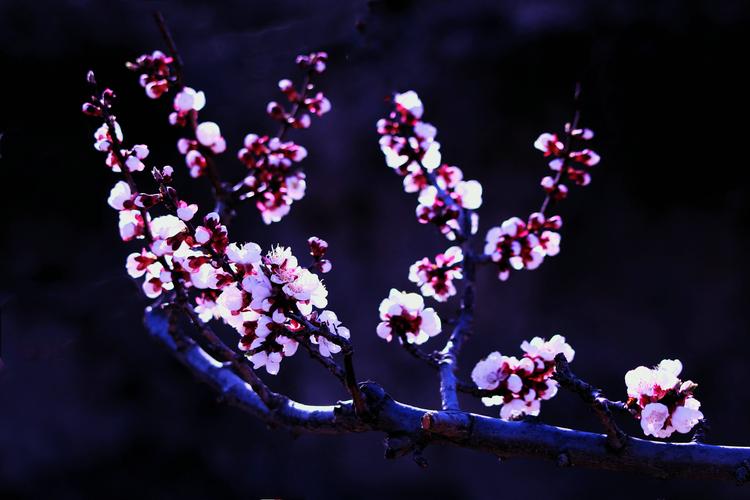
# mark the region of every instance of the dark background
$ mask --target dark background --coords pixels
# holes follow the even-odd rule
[[[604,157],[589,188],[574,189],[564,206],[563,252],[532,273],[516,273],[503,285],[488,270],[479,277],[478,333],[463,354],[464,373],[492,349],[515,355],[522,339],[564,333],[577,351],[573,369],[617,399],[624,396],[623,374],[633,367],[677,356],[685,365],[684,376],[700,383],[698,396],[712,425],[709,442],[750,445],[748,422],[748,249],[747,10],[743,1],[621,1],[305,2],[66,2],[0,2],[2,235],[1,239],[2,369],[0,373],[0,498],[79,498],[434,497],[489,498],[504,496],[583,498],[605,494],[612,498],[737,497],[747,493],[732,485],[684,481],[657,481],[627,474],[558,468],[546,462],[515,460],[500,463],[491,456],[459,449],[428,448],[429,469],[421,470],[409,459],[384,461],[381,435],[290,437],[222,404],[146,335],[140,321],[145,301],[124,271],[125,256],[135,248],[118,241],[115,213],[104,202],[114,178],[92,147],[95,121],[79,114],[87,68],[117,90],[126,140],[151,145],[150,165],[172,163],[185,197],[207,201],[207,184],[190,180],[173,146],[178,135],[165,123],[169,102],[147,100],[123,62],[163,45],[150,13],[162,9],[186,60],[188,82],[209,97],[202,119],[219,121],[231,147],[219,165],[227,179],[239,179],[243,168],[232,157],[245,133],[274,131],[263,111],[281,77],[299,78],[292,59],[297,53],[322,49],[331,52],[330,69],[321,82],[334,110],[308,130],[290,136],[309,149],[307,195],[280,224],[264,227],[255,208],[245,207],[232,230],[233,240],[289,244],[302,256],[309,234],[328,239],[335,270],[326,277],[331,306],[352,330],[360,377],[378,380],[399,400],[435,408],[439,401],[435,374],[376,337],[377,306],[392,286],[414,291],[406,276],[409,264],[448,247],[432,228],[413,221],[416,197],[402,193],[399,179],[384,165],[373,125],[388,110],[383,98],[394,90],[417,89],[426,104],[426,119],[438,127],[444,158],[483,183],[482,233],[511,215],[525,216],[542,201],[538,183],[547,168],[531,143],[541,131],[558,130],[570,116],[573,83],[583,81],[583,123],[598,132],[593,146]],[[267,382],[306,403],[327,403],[346,396],[329,376],[302,353],[283,363],[281,374]],[[594,417],[574,396],[564,393],[543,405],[542,421],[598,431]],[[467,399],[465,407],[488,414],[497,413]],[[438,309],[448,318],[456,304]]]

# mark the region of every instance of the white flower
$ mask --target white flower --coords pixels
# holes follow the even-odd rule
[[[676,375],[682,371],[682,363],[678,360],[663,360],[656,368],[652,369],[642,366],[636,368],[626,373],[625,380],[629,397],[638,398],[642,396],[661,398],[668,390],[675,388],[680,382]]]
[[[283,285],[282,289],[286,295],[297,300],[297,306],[300,312],[307,317],[312,311],[312,306],[324,309],[327,305],[327,291],[318,276],[306,269],[300,268],[298,276],[294,281],[288,282]]]
[[[403,336],[408,343],[421,344],[425,342],[431,337],[441,333],[441,321],[436,312],[431,308],[424,309],[424,302],[422,297],[415,293],[400,292],[395,289],[391,289],[389,296],[381,302],[379,309],[381,322],[377,328],[377,335],[388,341],[392,339],[394,332],[401,341]]]
[[[196,289],[216,289],[218,282],[218,277],[217,270],[209,263],[203,263],[196,271],[191,274],[191,282]]]
[[[408,159],[408,155],[403,155],[388,145],[384,144],[383,140],[388,138],[384,136],[380,141],[381,145],[381,150],[385,157],[386,165],[391,168],[397,168],[402,166]]]
[[[203,122],[198,125],[195,132],[196,138],[200,144],[209,148],[215,153],[222,153],[226,148],[226,144],[225,139],[221,136],[221,132],[217,123],[208,121],[210,122]]]
[[[403,93],[398,93],[394,95],[394,100],[395,104],[411,113],[417,119],[421,118],[424,110],[422,102],[415,91],[411,90]]]
[[[503,380],[506,375],[501,371],[505,358],[498,352],[493,352],[484,359],[478,362],[472,371],[471,376],[478,388],[490,390],[496,389]]]
[[[232,312],[239,311],[243,306],[244,297],[242,292],[236,285],[232,284],[223,288],[220,294],[216,300],[216,303],[221,306]]]
[[[326,310],[320,313],[319,317],[319,321],[333,334],[346,339],[350,338],[350,330],[342,325],[334,312]],[[319,345],[320,354],[326,357],[341,351],[341,347],[335,343],[330,341],[322,336],[313,336],[311,340]]]
[[[255,243],[250,242],[241,245],[236,243],[233,243],[228,246],[226,250],[226,255],[230,261],[237,264],[248,265],[256,263],[261,260],[261,247]]]
[[[474,180],[462,181],[457,184],[455,188],[455,192],[460,198],[462,207],[471,210],[478,209],[482,203],[482,186],[478,181]]]
[[[280,364],[283,357],[282,353],[276,352],[266,353],[264,350],[253,355],[249,359],[253,364],[253,368],[265,367],[267,372],[272,375],[278,374],[280,368]]]
[[[431,141],[426,151],[425,151],[421,161],[422,166],[429,172],[430,172],[440,166],[441,162],[440,143],[436,141]]]
[[[523,387],[523,381],[518,375],[514,373],[509,376],[506,383],[508,390],[513,393],[519,393]]]
[[[197,204],[188,204],[184,202],[180,202],[182,205],[178,207],[176,211],[177,215],[181,220],[188,221],[192,219],[197,212],[198,208]]]
[[[528,415],[535,416],[539,414],[540,410],[540,401],[536,400],[526,401],[522,399],[513,399],[501,407],[500,414],[501,419],[506,420],[514,420],[524,415]]]
[[[111,207],[117,210],[124,210],[125,208],[124,204],[132,199],[132,194],[131,189],[126,181],[118,181],[112,188],[107,201]]]
[[[136,144],[132,149],[133,154],[140,160],[145,159],[149,154],[149,149],[147,145],[143,144]]]
[[[663,359],[657,366],[657,370],[670,374],[676,378],[680,375],[683,367],[681,361],[676,359],[675,360],[667,359]]]
[[[176,111],[186,112],[194,110],[198,111],[204,108],[206,102],[205,95],[203,91],[196,92],[193,88],[185,87],[182,91],[177,94],[174,99],[174,107]]]
[[[548,342],[539,337],[534,337],[530,342],[524,341],[521,345],[522,350],[532,357],[539,357],[546,361],[553,361],[556,355],[562,353],[568,362],[572,362],[574,358],[575,353],[571,346],[567,344],[564,336],[558,335],[554,335]]]
[[[704,416],[699,410],[701,402],[691,397],[686,399],[683,406],[679,406],[672,412],[671,422],[677,432],[685,434],[691,431],[692,429]]]
[[[118,224],[121,238],[124,241],[129,241],[137,237],[142,235],[143,229],[143,222],[141,214],[138,210],[121,210],[119,213],[119,220]]]
[[[664,427],[666,421],[669,416],[669,411],[667,407],[660,403],[648,403],[643,409],[641,413],[641,426],[645,435],[661,438],[665,438],[671,435],[673,430],[672,426]]]
[[[186,229],[186,226],[184,222],[178,218],[172,215],[164,215],[153,219],[150,224],[151,231],[154,238],[164,240],[172,237]]]
[[[125,161],[126,166],[130,172],[142,171],[146,168],[144,164],[136,155],[132,155],[127,157]]]

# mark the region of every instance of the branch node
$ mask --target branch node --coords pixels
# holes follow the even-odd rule
[[[450,410],[449,411],[431,412],[425,412],[421,419],[421,428],[426,432],[438,435],[456,441],[465,441],[470,437],[472,428],[472,419],[470,415],[465,412]]]

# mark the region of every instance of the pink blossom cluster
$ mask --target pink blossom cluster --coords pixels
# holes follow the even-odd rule
[[[541,186],[552,198],[557,200],[564,199],[568,192],[568,187],[559,180],[566,177],[576,185],[584,186],[589,184],[591,180],[589,169],[599,163],[600,159],[599,155],[591,149],[586,148],[567,151],[562,139],[553,133],[542,133],[534,143],[534,147],[543,152],[545,157],[550,157],[549,166],[551,170],[558,173],[565,167],[563,175],[557,180],[551,176],[545,176],[541,182]],[[580,128],[572,129],[571,124],[566,124],[565,131],[569,137],[572,145],[578,142],[583,142],[592,139],[595,134],[590,129]]]
[[[558,254],[561,237],[557,231],[562,227],[562,218],[558,215],[547,218],[540,212],[531,213],[526,223],[516,216],[505,221],[498,227],[491,228],[486,234],[484,252],[499,268],[499,279],[503,281],[507,280],[511,269],[519,270],[524,269],[532,270],[538,268],[546,256],[554,256]]]
[[[526,415],[536,416],[540,413],[541,401],[550,399],[556,395],[559,385],[552,377],[555,371],[555,355],[562,353],[569,362],[573,360],[575,352],[566,342],[565,337],[556,334],[548,342],[537,336],[529,342],[525,341],[520,345],[525,354],[519,359],[513,356],[505,356],[496,351],[478,362],[472,371],[472,379],[478,388],[491,391],[492,395],[481,399],[486,406],[501,405],[500,417],[505,420],[514,420]]]
[[[130,149],[119,148],[117,152],[114,145],[122,142],[123,138],[123,134],[119,122],[113,121],[114,135],[107,123],[103,123],[96,131],[94,135],[95,141],[94,148],[99,151],[107,154],[105,164],[114,172],[121,173],[121,162],[118,156],[124,159],[125,168],[130,172],[143,171],[145,167],[142,161],[149,155],[149,150],[147,146],[142,144],[136,145]]]
[[[455,240],[462,232],[461,216],[465,211],[473,211],[482,205],[482,185],[476,180],[464,181],[462,172],[459,168],[442,163],[440,143],[435,140],[437,130],[433,125],[422,121],[424,107],[416,92],[408,91],[393,96],[394,109],[389,116],[378,121],[377,130],[381,137],[379,142],[387,165],[404,178],[403,182],[405,191],[419,193],[419,204],[416,210],[417,220],[422,224],[434,223],[449,240]],[[477,231],[478,218],[475,212],[469,214],[469,231],[473,234]]]
[[[667,438],[675,432],[685,434],[690,432],[703,417],[698,400],[693,397],[693,392],[697,385],[691,381],[682,381],[678,377],[682,370],[682,363],[678,360],[664,359],[654,369],[641,366],[628,372],[625,377],[628,397],[627,405],[639,420],[643,431],[646,435],[661,438]]]
[[[146,89],[147,95],[154,99],[159,98],[174,87],[177,91],[173,99],[173,111],[169,116],[170,125],[191,129],[191,138],[183,137],[177,141],[178,152],[183,155],[191,176],[195,178],[207,175],[209,156],[219,154],[226,150],[226,142],[221,133],[219,125],[212,121],[199,122],[198,114],[206,105],[205,93],[183,85],[173,75],[173,58],[165,55],[158,50],[150,54],[140,55],[135,63],[128,63],[128,67],[141,73],[140,82]]]
[[[331,110],[330,101],[320,92],[314,93],[313,76],[322,73],[325,69],[328,56],[325,52],[318,52],[297,57],[297,64],[307,71],[307,77],[300,90],[297,90],[290,79],[282,79],[279,83],[279,88],[291,106],[288,111],[280,102],[273,101],[268,104],[267,111],[270,117],[280,122],[282,127],[280,132],[274,138],[267,135],[248,134],[245,138],[243,147],[238,151],[238,158],[248,169],[248,173],[241,183],[241,199],[253,198],[263,220],[267,224],[280,221],[290,210],[292,203],[304,197],[306,186],[305,175],[296,164],[302,161],[307,155],[307,149],[291,141],[284,141],[282,138],[287,128],[308,128],[311,123],[311,114],[319,117]]]
[[[177,301],[183,300],[181,294],[193,302],[195,312],[202,321],[220,319],[240,334],[239,346],[256,368],[264,367],[269,374],[278,373],[282,359],[294,354],[302,338],[317,346],[324,357],[341,351],[341,346],[331,338],[348,339],[350,334],[333,312],[324,310],[327,305],[327,290],[317,275],[299,264],[289,249],[277,245],[264,255],[256,243],[230,243],[226,226],[222,224],[217,213],[208,213],[196,226],[191,223],[199,207],[180,199],[171,184],[174,171],[170,166],[152,170],[159,187],[159,193],[151,194],[137,192],[131,172],[141,170],[145,167],[133,168],[128,164],[131,153],[122,148],[123,133],[112,117],[115,134],[111,135],[106,124],[97,131],[95,149],[108,154],[107,161],[113,170],[122,171],[122,166],[129,170],[124,180],[118,181],[111,190],[107,203],[119,212],[121,237],[124,241],[141,240],[146,245],[126,258],[126,270],[132,278],[142,279],[142,290],[148,298],[157,299],[167,292],[178,293]],[[325,271],[330,270],[331,264],[325,257],[329,245],[324,240],[314,237],[309,240],[310,252],[314,260],[312,267]],[[148,209],[158,207],[167,208],[172,213],[151,217]],[[148,152],[147,146],[137,146],[133,149]],[[331,335],[319,334],[326,329]],[[164,300],[176,300],[171,295]]]
[[[424,300],[419,294],[400,291],[391,289],[388,297],[381,302],[379,310],[381,320],[376,329],[378,336],[389,342],[395,337],[402,343],[406,343],[419,345],[424,343],[430,338],[439,334],[442,328],[440,318],[433,308],[424,308]]]
[[[409,272],[409,280],[415,283],[425,297],[432,297],[439,302],[444,302],[456,294],[456,287],[452,281],[463,278],[463,253],[461,248],[457,246],[452,246],[443,253],[436,255],[434,263],[426,257],[411,266]]]
[[[139,73],[139,83],[145,90],[146,94],[149,98],[156,99],[160,97],[168,91],[173,79],[172,70],[171,66],[174,61],[172,57],[164,54],[163,52],[157,50],[149,54],[144,54],[140,56],[133,62],[129,62],[125,65],[131,70]]]
[[[248,192],[244,197],[248,198],[253,197],[264,222],[268,224],[279,221],[289,213],[292,203],[304,197],[306,188],[305,174],[293,165],[300,162],[307,156],[307,149],[290,141],[283,141],[276,137],[262,136],[248,134],[245,138],[243,148],[239,150],[238,157],[250,171],[243,181],[243,189]]]
[[[178,139],[177,148],[180,154],[184,155],[185,161],[190,173],[191,177],[196,178],[206,175],[209,163],[208,157],[217,154],[223,153],[226,149],[226,142],[221,133],[219,125],[214,122],[207,121],[198,124],[195,129],[194,133],[195,139],[182,138]]]

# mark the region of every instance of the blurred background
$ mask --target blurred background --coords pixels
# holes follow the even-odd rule
[[[748,259],[747,77],[748,7],[744,1],[415,1],[135,2],[73,0],[0,3],[0,60],[3,103],[0,113],[1,239],[0,496],[4,498],[402,498],[591,497],[605,494],[611,498],[737,497],[748,494],[731,484],[656,480],[620,473],[558,468],[542,461],[509,460],[460,449],[433,447],[425,452],[431,466],[423,471],[408,458],[385,461],[381,435],[291,437],[222,404],[146,334],[140,320],[146,302],[124,271],[125,256],[136,248],[119,241],[114,211],[105,202],[115,178],[92,147],[97,122],[80,114],[88,68],[120,95],[118,115],[128,141],[150,144],[149,164],[175,164],[180,191],[189,199],[208,203],[208,183],[190,180],[174,145],[178,134],[167,125],[168,100],[149,101],[123,62],[164,45],[151,16],[155,8],[164,12],[185,60],[187,82],[208,95],[202,119],[219,122],[230,146],[219,165],[225,178],[238,181],[244,169],[233,157],[246,132],[269,133],[276,129],[263,112],[280,78],[300,79],[292,60],[299,53],[325,49],[332,57],[321,84],[334,109],[307,131],[293,131],[290,137],[307,148],[308,194],[279,225],[264,226],[256,209],[247,205],[231,230],[233,240],[288,244],[302,256],[310,234],[328,239],[334,271],[326,277],[331,307],[352,330],[360,378],[380,381],[396,399],[433,408],[439,404],[436,374],[375,336],[378,304],[391,287],[416,291],[407,278],[408,265],[449,246],[432,227],[418,225],[413,216],[417,197],[403,193],[400,179],[383,164],[374,123],[389,111],[384,99],[390,92],[417,89],[426,106],[425,119],[438,127],[444,158],[484,185],[481,232],[513,215],[524,217],[540,205],[546,164],[531,144],[540,132],[559,130],[571,116],[573,84],[582,81],[582,124],[597,131],[592,147],[603,156],[589,188],[574,189],[563,206],[562,252],[534,272],[516,272],[504,285],[487,269],[478,279],[477,333],[462,355],[463,374],[491,350],[517,355],[522,339],[563,333],[576,350],[575,371],[614,398],[625,397],[624,373],[637,366],[676,357],[684,362],[684,376],[700,383],[697,396],[711,424],[708,442],[750,446],[750,398],[744,390],[749,364]],[[271,386],[307,403],[327,403],[346,396],[334,379],[302,353],[286,361]],[[543,405],[542,422],[599,431],[595,417],[573,396],[564,392]],[[464,407],[490,415],[497,412],[467,398]],[[456,302],[437,307],[445,320],[455,312]],[[633,422],[623,426],[640,436]],[[443,345],[441,336],[426,347]]]

